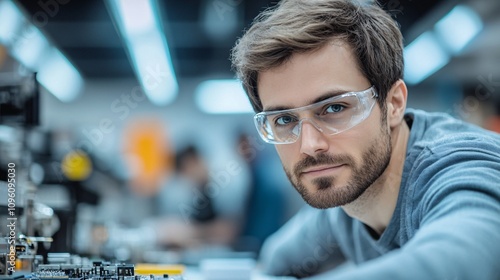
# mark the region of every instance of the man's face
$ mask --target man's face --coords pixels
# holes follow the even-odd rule
[[[316,208],[326,208],[340,206],[353,202],[384,172],[389,163],[391,154],[391,141],[388,126],[379,106],[375,105],[369,117],[353,128],[336,135],[325,135],[307,121],[303,122],[299,138],[295,143],[275,145],[288,178],[307,203]],[[347,92],[364,90],[370,87],[370,83],[359,70],[350,47],[339,41],[334,41],[317,51],[303,54],[296,54],[287,62],[279,67],[260,73],[258,83],[258,91],[265,111],[272,107],[295,108],[311,104],[312,101],[332,92]]]

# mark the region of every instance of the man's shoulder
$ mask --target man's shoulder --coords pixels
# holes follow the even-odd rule
[[[500,135],[488,131],[443,114],[418,111],[410,113],[414,117],[414,121],[411,133],[413,134],[408,147],[404,181],[406,185],[407,193],[418,206],[430,201],[441,201],[446,196],[459,192],[468,196],[473,192],[489,193],[499,197],[498,179],[500,175]]]
[[[444,156],[456,152],[483,153],[500,155],[500,135],[496,133],[483,129],[475,125],[462,121],[444,113],[431,113],[419,110],[407,109],[406,117],[412,120],[412,124],[408,148],[408,152],[426,152],[440,156]]]

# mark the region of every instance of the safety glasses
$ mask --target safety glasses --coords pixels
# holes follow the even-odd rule
[[[307,121],[320,131],[328,135],[333,135],[338,134],[352,128],[360,123],[368,117],[372,111],[378,95],[373,86],[363,91],[355,92],[350,92],[335,96],[313,104],[293,109],[263,112],[259,113],[254,116],[254,121],[257,129],[261,137],[265,142],[273,144],[287,144],[294,143],[299,138],[303,122]]]

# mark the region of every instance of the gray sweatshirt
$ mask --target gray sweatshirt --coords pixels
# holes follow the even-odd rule
[[[334,279],[446,279],[450,280],[467,279],[500,279],[500,135],[486,131],[443,114],[407,109],[406,119],[411,126],[411,130],[396,209],[388,226],[380,237],[374,238],[367,227],[358,220],[351,218],[340,208],[321,210],[305,208],[266,241],[261,252],[261,260],[264,272],[273,275],[290,275],[301,277],[312,275],[311,280]],[[331,268],[345,260],[353,265],[340,269]]]

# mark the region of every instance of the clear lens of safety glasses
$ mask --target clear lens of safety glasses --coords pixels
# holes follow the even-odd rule
[[[314,125],[317,129],[326,134],[331,135],[337,134],[345,131],[359,124],[369,116],[373,108],[376,101],[377,94],[373,86],[366,90],[357,92],[350,92],[329,98],[320,102],[302,107],[286,110],[263,112],[259,113],[254,116],[254,120],[257,130],[264,141],[273,144],[285,144],[294,143],[299,137],[303,122],[307,121]]]

